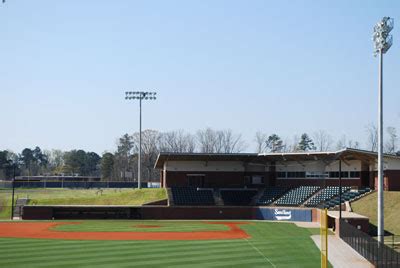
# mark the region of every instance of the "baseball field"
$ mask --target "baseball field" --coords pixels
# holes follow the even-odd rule
[[[302,228],[290,223],[283,223],[248,221],[32,221],[16,222],[2,221],[0,225],[0,267],[146,267],[320,267],[320,253],[310,236],[318,233],[319,229]]]

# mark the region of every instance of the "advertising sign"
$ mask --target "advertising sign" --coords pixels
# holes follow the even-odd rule
[[[260,220],[265,220],[288,221],[296,221],[311,222],[312,220],[312,210],[310,209],[302,209],[282,208],[259,208],[256,213],[256,218]]]

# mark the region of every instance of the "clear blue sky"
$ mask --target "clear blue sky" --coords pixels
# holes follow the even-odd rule
[[[346,134],[348,138],[365,141],[365,125],[377,120],[377,76],[378,60],[372,56],[373,47],[371,37],[373,25],[383,16],[390,16],[395,18],[394,44],[385,58],[385,125],[395,126],[400,132],[400,1],[231,1],[183,1],[27,0],[9,0],[0,7],[0,88],[1,114],[0,149],[9,149],[19,152],[26,147],[56,148],[66,150],[80,148],[101,153],[106,150],[114,151],[116,139],[126,132],[131,133],[138,130],[138,104],[124,101],[124,90],[158,90],[158,101],[144,104],[143,127],[163,131],[181,129],[193,132],[204,127],[229,128],[242,135],[249,143],[248,151],[252,150],[252,141],[257,130],[290,138],[294,135],[324,129],[336,137]]]

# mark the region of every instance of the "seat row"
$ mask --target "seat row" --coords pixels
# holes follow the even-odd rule
[[[338,186],[328,186],[306,201],[304,205],[308,207],[316,207],[322,203],[327,201],[330,200],[336,196],[338,196],[340,191]],[[350,190],[352,188],[350,187],[342,187],[342,194]]]
[[[278,187],[269,187],[265,189],[263,193],[259,199],[257,203],[259,205],[269,205],[271,204],[280,197],[287,192],[290,188],[286,187],[282,187],[276,186]]]
[[[221,197],[225,205],[238,206],[246,206],[251,205],[252,200],[255,195],[257,194],[258,190],[249,190],[245,189],[247,190],[222,190],[220,191],[221,195]]]
[[[282,206],[299,206],[311,196],[321,189],[320,188],[319,186],[300,186],[289,191],[281,197],[275,202],[275,205]]]
[[[215,189],[217,197],[219,192],[221,199],[224,205],[231,206],[246,206],[254,204],[261,205],[294,206],[298,206],[303,205],[307,207],[332,208],[339,205],[339,186],[330,186],[321,189],[319,186],[301,186],[294,188],[282,187],[276,186],[258,190],[256,189]],[[214,193],[214,189],[202,189],[194,187],[172,187],[171,190],[174,205],[191,205],[189,206],[215,205]],[[366,193],[371,192],[371,188],[365,188],[357,190],[351,190],[351,187],[342,187],[342,203],[346,201],[351,201]],[[258,193],[260,194],[255,203],[253,201]]]
[[[347,201],[351,202],[352,201],[358,198],[367,193],[371,192],[371,189],[367,187],[367,188],[360,189],[356,190],[351,190],[343,193],[341,197],[342,204]],[[332,208],[339,205],[340,203],[340,198],[339,196],[335,196],[335,197],[320,204],[318,207],[323,208]]]
[[[171,189],[173,200],[175,205],[215,205],[215,203],[212,190],[201,190],[194,187],[172,187]]]

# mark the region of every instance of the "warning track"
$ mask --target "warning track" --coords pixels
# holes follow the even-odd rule
[[[80,222],[4,222],[0,224],[0,238],[23,238],[46,239],[79,240],[164,240],[168,241],[177,240],[212,240],[235,239],[246,239],[251,237],[247,233],[238,227],[238,225],[247,224],[246,222],[206,222],[209,224],[219,224],[227,226],[230,229],[226,231],[205,231],[183,232],[74,232],[57,231],[52,228],[63,225],[80,224]]]

